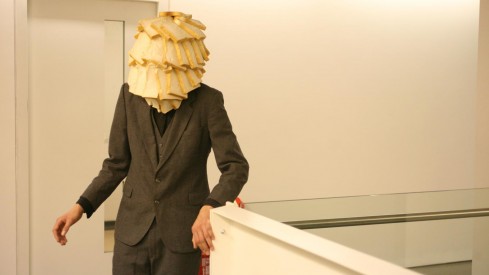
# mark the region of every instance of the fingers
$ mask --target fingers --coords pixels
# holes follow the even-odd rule
[[[62,236],[66,236],[66,235],[70,228],[73,223],[73,221],[72,220],[68,220],[65,224],[65,225],[62,230],[61,233]]]
[[[204,238],[203,240],[195,239],[193,241],[194,247],[195,249],[199,248],[204,254],[209,255],[211,250],[212,252],[214,249],[212,241],[212,239],[208,238]]]
[[[209,255],[210,251],[214,251],[213,241],[215,238],[210,222],[210,217],[209,212],[210,208],[204,207],[198,216],[192,228],[193,237],[192,240],[194,248],[200,248],[204,254]]]
[[[72,225],[76,223],[81,217],[83,213],[83,209],[76,203],[69,211],[58,218],[55,223],[52,230],[53,235],[56,241],[62,245],[66,245],[67,241],[66,235]]]
[[[58,218],[52,230],[53,235],[56,241],[62,245],[65,245],[67,242],[66,236],[66,232],[64,232],[66,226],[66,222],[64,218],[65,217],[61,217],[59,218]]]
[[[204,254],[209,255],[211,250],[215,250],[214,249],[212,241],[215,239],[212,236],[207,233],[208,231],[204,229],[200,228],[194,228],[193,233],[193,237],[192,241],[195,249],[199,248]]]
[[[207,248],[213,251],[214,249],[213,241],[215,238],[211,227],[210,225],[210,223],[204,232],[204,236],[206,244],[209,247]]]
[[[60,241],[61,236],[59,228],[61,227],[59,220],[60,219],[58,219],[55,224],[52,230],[52,233],[54,237],[57,242],[61,242]]]

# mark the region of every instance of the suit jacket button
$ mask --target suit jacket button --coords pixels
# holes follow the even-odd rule
[[[160,179],[156,179],[155,182],[159,183],[160,181],[161,183]]]
[[[156,200],[153,202],[157,205],[160,203],[158,202],[160,201]]]

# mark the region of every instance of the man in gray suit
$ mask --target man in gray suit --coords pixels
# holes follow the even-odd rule
[[[248,178],[248,164],[241,151],[224,106],[222,93],[204,84],[188,94],[188,99],[184,100],[179,108],[165,114],[160,113],[146,103],[144,98],[130,93],[128,85],[124,84],[117,102],[109,142],[109,157],[104,160],[102,169],[72,208],[57,219],[53,229],[54,238],[63,246],[67,243],[66,234],[70,228],[74,224],[86,213],[88,217],[104,202],[124,178],[123,195],[116,221],[113,266],[113,274],[197,274],[200,261],[200,250],[208,255],[213,248],[212,241],[214,237],[209,219],[210,209],[223,205],[228,201],[234,201]],[[210,192],[207,176],[207,160],[212,147],[221,176],[216,186]]]

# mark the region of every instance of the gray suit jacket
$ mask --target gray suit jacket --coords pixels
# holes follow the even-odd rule
[[[199,88],[189,93],[189,98],[182,102],[163,138],[163,159],[158,163],[156,142],[153,127],[150,107],[142,97],[136,96],[128,91],[128,85],[124,83],[117,103],[109,140],[109,157],[104,160],[102,169],[82,195],[97,209],[125,177],[126,179],[123,189],[123,195],[116,221],[115,238],[128,245],[135,245],[143,238],[155,217],[162,240],[169,249],[176,252],[193,252],[191,227],[205,199],[210,198],[222,204],[235,199],[247,181],[249,168],[236,139],[224,106],[222,93],[204,84]],[[221,175],[218,183],[210,193],[207,176],[207,160],[212,147]]]

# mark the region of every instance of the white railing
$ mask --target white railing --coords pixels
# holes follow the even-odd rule
[[[261,275],[306,274],[310,275],[319,274],[342,274],[411,275],[416,273],[380,259],[327,240],[311,234],[232,205],[229,205],[212,210],[211,221],[216,238],[214,242],[215,250],[211,253],[210,264],[211,275]]]

